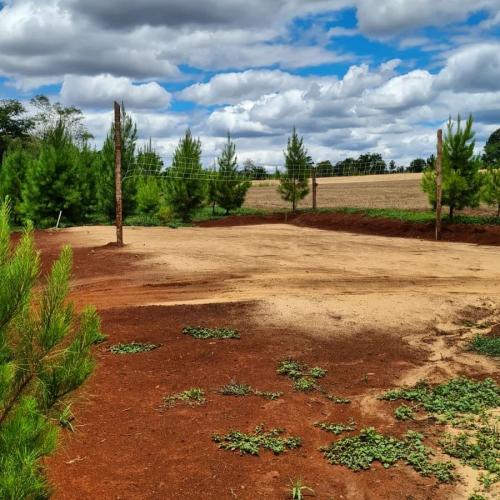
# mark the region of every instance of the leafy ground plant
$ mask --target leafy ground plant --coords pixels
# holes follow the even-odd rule
[[[329,432],[335,435],[339,435],[344,432],[351,432],[356,429],[356,425],[353,419],[349,419],[351,420],[346,424],[335,423],[325,422],[317,422],[313,425],[327,432]]]
[[[403,404],[398,407],[394,410],[394,414],[397,420],[408,420],[413,419],[414,416],[412,408],[408,406]]]
[[[470,344],[470,349],[479,353],[482,354],[493,357],[500,357],[500,336],[484,335],[477,335]]]
[[[161,347],[157,344],[145,343],[132,342],[130,343],[121,343],[110,346],[109,351],[114,354],[135,354],[139,353],[148,352]]]
[[[221,394],[229,396],[237,396],[242,397],[252,395],[263,397],[264,399],[275,400],[282,396],[283,392],[276,392],[262,391],[252,388],[251,386],[233,381],[220,388],[219,391]]]
[[[459,377],[442,384],[432,387],[424,381],[413,387],[393,390],[386,393],[382,398],[391,401],[399,400],[414,401],[425,410],[430,413],[440,416],[442,420],[452,421],[460,414],[471,414],[478,415],[489,409],[499,406],[500,402],[500,388],[493,380],[488,378],[482,381],[477,381],[463,377]]]
[[[203,404],[206,401],[205,396],[205,391],[200,388],[190,388],[190,389],[174,394],[164,397],[164,406],[168,408],[172,407],[178,402],[182,402],[187,404],[191,406]]]
[[[318,366],[310,368],[305,364],[293,359],[289,358],[280,361],[277,371],[278,374],[286,376],[292,380],[293,380],[295,390],[303,392],[310,392],[318,388],[317,379],[322,378],[326,375],[327,371],[324,369]]]
[[[291,487],[290,494],[292,500],[303,500],[304,496],[308,492],[314,495],[314,490],[304,484],[302,479],[298,479],[294,480],[291,480]]]
[[[332,464],[346,466],[352,470],[357,471],[369,469],[372,462],[379,461],[386,469],[400,460],[411,466],[423,476],[432,476],[441,482],[449,482],[455,479],[454,466],[451,462],[430,462],[430,456],[434,453],[422,444],[423,435],[409,430],[401,440],[377,433],[373,428],[362,429],[358,436],[349,437],[333,442],[327,447],[322,448],[326,459]]]
[[[196,339],[239,339],[240,337],[238,330],[227,328],[210,328],[187,326],[182,330],[183,334],[189,335]]]
[[[237,451],[242,454],[259,455],[260,448],[274,452],[277,456],[288,450],[297,448],[301,446],[301,438],[297,437],[281,437],[285,430],[283,429],[272,429],[266,433],[263,426],[257,426],[254,432],[246,434],[239,431],[231,431],[224,435],[218,435],[216,434],[212,436],[213,441],[219,444],[219,448],[231,451]]]

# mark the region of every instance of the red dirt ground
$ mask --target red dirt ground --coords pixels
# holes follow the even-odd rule
[[[55,499],[287,499],[290,480],[300,478],[315,491],[318,499],[418,499],[453,498],[455,485],[439,485],[434,479],[424,478],[403,464],[386,470],[377,464],[369,471],[357,473],[327,463],[318,449],[337,438],[312,426],[317,421],[347,422],[351,416],[362,427],[373,426],[382,432],[401,435],[409,426],[393,419],[393,404],[375,400],[383,390],[398,385],[403,374],[426,363],[428,353],[409,346],[401,338],[385,332],[366,330],[354,335],[319,338],[303,330],[260,326],[255,302],[234,302],[217,304],[107,308],[104,303],[98,304],[108,342],[96,347],[97,367],[90,379],[74,398],[75,432],[63,431],[58,452],[46,461],[48,477],[53,486]],[[288,434],[302,437],[304,446],[278,457],[264,450],[258,458],[217,449],[210,436],[234,429],[249,432],[259,425],[285,428]],[[92,278],[114,298],[122,292],[113,280],[139,262],[142,256],[106,247],[73,249],[75,279]],[[290,381],[276,374],[277,362],[286,357],[293,357],[329,370],[321,385],[330,393],[353,400],[351,404],[337,405],[328,401],[318,392],[307,394],[295,392]],[[241,330],[240,340],[208,341],[195,340],[180,333],[185,325],[230,326]],[[282,391],[285,395],[276,401],[268,401],[255,396],[237,398],[220,395],[216,390],[233,379],[264,391]],[[179,405],[167,410],[160,409],[163,397],[193,387],[201,387],[207,391],[207,403],[197,407]],[[44,270],[48,268],[60,249],[62,239],[57,233],[39,232],[35,237],[42,252]],[[111,343],[141,341],[162,344],[156,351],[134,355],[113,355],[107,349]],[[430,432],[425,423],[413,421],[411,429]],[[82,292],[74,289],[80,304]]]
[[[344,231],[353,233],[395,237],[414,238],[429,240],[435,240],[435,229],[433,223],[419,223],[405,222],[393,219],[366,216],[362,214],[349,214],[337,212],[319,213],[299,213],[287,215],[287,222],[298,226],[337,231]],[[500,245],[500,225],[449,224],[443,223],[442,236],[443,241],[472,243],[486,245]],[[199,227],[222,227],[244,225],[279,223],[284,223],[285,214],[271,214],[259,216],[232,216],[217,220],[198,223]]]

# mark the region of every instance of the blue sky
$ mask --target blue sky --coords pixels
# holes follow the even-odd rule
[[[0,3],[0,98],[17,98],[27,103],[32,96],[42,93],[62,103],[81,107],[97,145],[103,140],[110,123],[112,100],[123,100],[136,120],[142,139],[150,138],[163,155],[170,154],[187,126],[202,139],[206,156],[218,152],[229,130],[236,141],[240,158],[251,158],[259,162],[279,162],[291,127],[297,126],[315,160],[337,160],[372,150],[400,163],[433,153],[436,128],[443,125],[449,116],[474,114],[479,148],[491,132],[500,126],[500,9],[498,0],[450,0],[438,4],[430,0],[306,0],[253,0],[207,0],[203,2],[188,0],[120,0],[45,0],[11,0]]]

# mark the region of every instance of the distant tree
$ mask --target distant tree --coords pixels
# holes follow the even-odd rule
[[[394,160],[391,160],[389,163],[389,171],[392,172],[396,172],[397,170],[397,166]]]
[[[483,160],[486,166],[496,165],[500,165],[500,128],[492,133],[488,139],[485,145],[484,150]]]
[[[128,178],[124,178],[122,185],[123,208],[124,216],[134,212],[136,205],[135,199],[137,186],[136,187],[138,169],[136,168],[135,151],[137,140],[137,127],[131,116],[127,113],[122,103],[121,139],[122,137],[122,176],[126,176],[127,173],[131,174]],[[114,220],[115,216],[115,143],[114,136],[115,132],[114,123],[112,124],[103,145],[100,155],[100,163],[97,174],[98,183],[96,193],[99,212],[110,221]]]
[[[269,177],[269,175],[265,168],[261,166],[257,166],[251,159],[247,159],[243,164],[243,169],[242,174],[248,179],[257,180],[261,180],[265,179]]]
[[[426,160],[422,158],[416,158],[411,162],[408,171],[416,173],[423,172],[428,165]]]
[[[387,170],[387,166],[381,155],[378,153],[367,153],[359,156],[358,160],[356,162],[358,169],[358,174],[364,175],[371,174],[378,174],[383,173]]]
[[[13,99],[0,100],[0,163],[1,165],[3,155],[12,140],[25,140],[29,138],[29,134],[34,125],[33,119],[25,116],[26,114],[26,110],[20,101]]]
[[[433,169],[435,168],[435,164],[436,158],[434,154],[432,154],[427,158],[426,163],[426,168],[429,169]]]
[[[463,128],[459,114],[456,122],[450,118],[443,143],[443,166],[442,201],[444,205],[449,207],[449,218],[453,221],[454,210],[478,206],[480,200],[481,176],[479,171],[481,164],[480,159],[474,156],[475,139],[472,128],[473,122],[471,115]],[[436,193],[435,178],[435,171],[428,169],[422,179],[422,187],[427,194],[431,204],[435,206]]]
[[[495,206],[497,209],[496,217],[500,217],[500,163],[499,166],[490,166],[484,174],[483,183],[481,191],[481,199],[486,203],[491,206]]]
[[[201,163],[201,140],[193,138],[190,130],[188,129],[176,148],[171,167],[168,171],[166,186],[166,194],[167,202],[171,208],[175,215],[179,216],[184,222],[189,222],[193,216],[194,212],[202,206],[206,196],[206,180]]]
[[[317,163],[316,166],[316,173],[317,177],[329,177],[334,176],[334,167],[330,161],[326,160],[327,161],[322,161]]]
[[[237,169],[237,164],[236,147],[228,132],[227,141],[223,150],[217,159],[218,167],[218,173],[215,185],[215,194],[214,199],[219,206],[225,210],[227,215],[232,210],[239,208],[243,205],[246,194],[251,184],[241,176]]]
[[[55,450],[57,438],[56,424],[67,410],[67,396],[84,382],[93,369],[93,362],[90,350],[92,344],[101,338],[99,319],[93,308],[86,308],[80,315],[76,315],[73,305],[67,301],[72,260],[71,249],[66,246],[41,287],[37,282],[40,270],[40,258],[34,247],[32,230],[27,228],[16,247],[12,248],[8,209],[5,203],[0,208],[0,456],[0,499],[40,499],[49,497],[47,483],[43,473],[41,459]]]
[[[286,173],[280,179],[278,190],[283,200],[291,202],[292,206],[292,211],[295,212],[298,202],[304,198],[308,194],[309,190],[308,182],[312,161],[305,148],[303,142],[303,138],[299,137],[295,128],[294,128],[291,136],[288,140],[287,149],[284,153]]]

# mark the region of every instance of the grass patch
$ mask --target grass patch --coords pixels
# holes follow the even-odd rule
[[[394,412],[396,419],[404,421],[413,419],[414,417],[413,409],[412,408],[408,406],[403,404],[395,409]]]
[[[500,357],[500,336],[484,335],[477,335],[470,344],[470,349],[481,354],[493,357]]]
[[[114,354],[135,354],[139,353],[148,352],[158,348],[161,345],[149,343],[144,343],[132,342],[130,343],[121,343],[113,345],[109,347],[109,351]]]
[[[190,388],[190,389],[164,397],[164,406],[168,408],[172,407],[178,402],[182,402],[192,406],[198,405],[202,405],[206,401],[205,396],[205,391],[200,388]]]
[[[327,371],[324,369],[318,366],[310,368],[305,364],[290,358],[288,358],[281,361],[278,366],[277,373],[289,377],[294,383],[294,389],[303,392],[310,392],[318,388],[317,379],[322,378],[326,375]]]
[[[239,339],[240,337],[238,330],[227,328],[210,328],[200,327],[186,326],[182,331],[183,334],[189,335],[196,339]]]
[[[339,435],[345,432],[351,432],[356,429],[356,425],[354,420],[350,419],[350,421],[346,424],[335,423],[325,422],[316,422],[313,426],[320,428],[320,429],[335,435]]]
[[[351,403],[351,400],[346,398],[339,397],[332,394],[326,394],[325,398],[335,404],[347,404]]]
[[[434,477],[441,482],[449,482],[455,479],[454,468],[453,464],[449,462],[431,462],[432,451],[422,444],[423,435],[409,430],[401,440],[377,433],[372,427],[362,430],[358,436],[345,438],[334,442],[322,449],[327,460],[332,464],[345,466],[355,471],[370,469],[371,464],[375,461],[379,461],[386,469],[400,460],[411,466],[421,475]]]
[[[219,448],[231,451],[237,451],[241,454],[259,455],[260,449],[270,450],[277,455],[283,454],[285,451],[297,448],[301,446],[301,438],[297,437],[281,437],[285,430],[283,429],[272,429],[266,433],[263,426],[257,426],[254,432],[248,434],[237,431],[231,431],[224,435],[213,435],[212,440],[218,444]]]
[[[235,382],[236,381],[232,381],[219,389],[219,392],[224,395],[242,397],[246,396],[253,395],[259,396],[269,400],[276,400],[284,394],[282,392],[278,392],[262,391],[255,389],[248,385]]]
[[[459,377],[442,384],[432,387],[425,382],[420,382],[415,387],[391,390],[384,395],[382,399],[393,401],[398,400],[414,401],[426,411],[437,416],[442,420],[452,422],[457,418],[457,414],[469,414],[478,415],[483,414],[486,410],[500,406],[500,388],[493,380],[488,378],[482,381],[477,381],[463,377]]]

